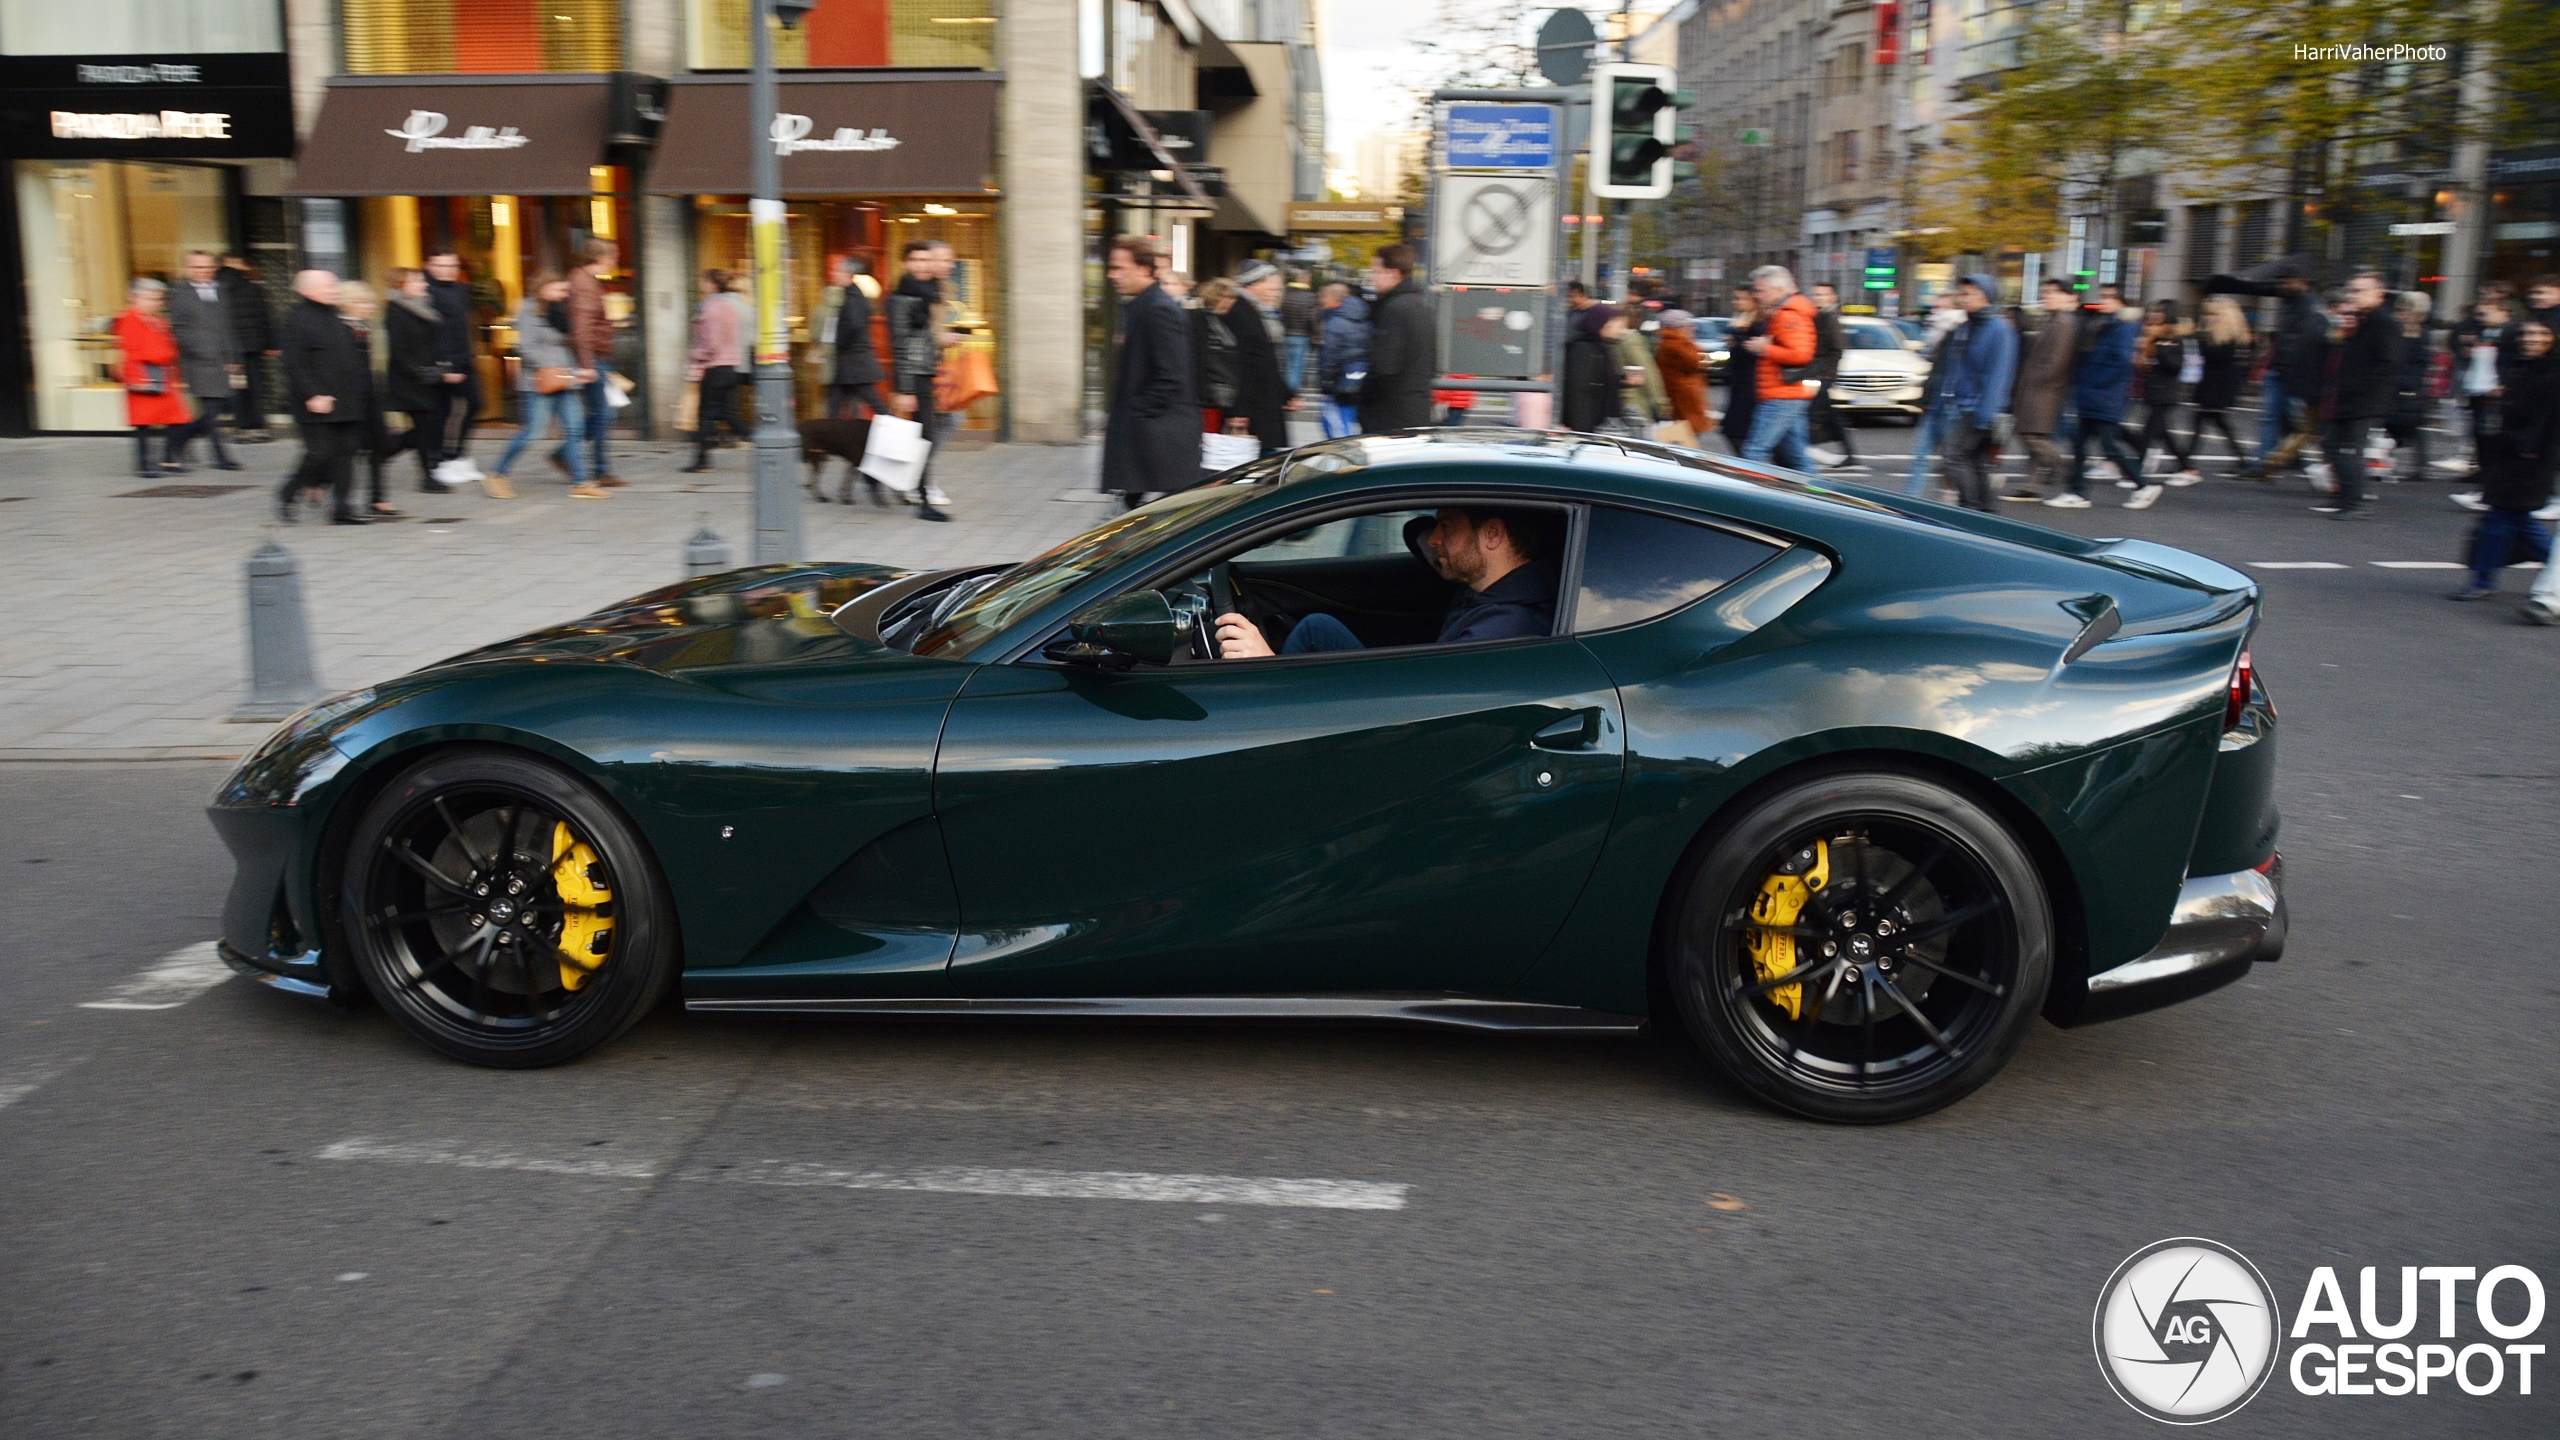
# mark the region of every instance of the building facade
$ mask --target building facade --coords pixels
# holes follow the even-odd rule
[[[1701,208],[1669,245],[1674,255],[1691,261],[1692,287],[1706,293],[1738,282],[1756,264],[1775,263],[1801,269],[1807,195],[1813,172],[1817,67],[1816,40],[1825,20],[1823,0],[1702,0],[1678,23],[1677,71],[1697,102],[1684,118],[1696,128],[1701,179],[1719,201]]]

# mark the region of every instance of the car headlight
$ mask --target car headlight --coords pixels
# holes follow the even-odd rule
[[[286,721],[229,776],[218,791],[215,803],[222,806],[293,805],[306,793],[335,776],[346,765],[348,757],[332,742],[336,723],[374,703],[377,692],[369,688],[336,696],[305,708]]]

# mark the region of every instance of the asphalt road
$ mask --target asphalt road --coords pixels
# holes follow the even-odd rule
[[[2553,856],[2560,846],[2560,634],[2518,625],[2509,607],[2445,604],[2453,573],[2373,564],[2451,559],[2464,523],[2435,485],[2394,487],[2370,525],[2321,522],[2301,492],[2212,483],[2144,512],[2059,516],[2077,530],[2150,536],[2235,561],[2332,561],[2339,569],[2262,571],[2270,601],[2255,656],[2281,707],[2293,941],[2285,960],[2194,1004],[2072,1033],[2041,1027],[2003,1077],[1950,1112],[1887,1130],[1829,1129],[1756,1109],[1676,1045],[1367,1031],[824,1025],[660,1015],[590,1062],[532,1075],[480,1072],[433,1059],[372,1012],[344,1016],[233,980],[199,984],[183,953],[211,936],[228,866],[199,813],[218,766],[0,766],[0,1435],[19,1437],[1010,1435],[2133,1435],[2159,1432],[2111,1395],[2091,1356],[2090,1315],[2103,1280],[2135,1248],[2170,1235],[2216,1238],[2255,1260],[2290,1319],[2314,1266],[2359,1267],[2415,1265],[2525,1265],[2558,1283]],[[2552,1434],[2559,1377],[2537,1368],[2535,1396],[2302,1397],[2281,1376],[2219,1432],[2234,1435]],[[1190,1175],[1346,1182],[1160,1201],[1107,1195],[1201,1193]],[[2482,1340],[2465,1292],[2459,1344]]]

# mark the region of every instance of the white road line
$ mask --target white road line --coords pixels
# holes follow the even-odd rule
[[[62,1065],[44,1065],[40,1066],[26,1066],[0,1074],[0,1109],[4,1109],[31,1094],[61,1072]]]
[[[966,1194],[1011,1197],[1093,1199],[1396,1211],[1405,1208],[1409,1185],[1341,1180],[943,1166],[882,1170],[850,1170],[798,1162],[767,1162],[754,1168],[689,1172],[681,1178],[762,1185]]]
[[[2340,562],[2314,561],[2252,561],[2247,563],[2253,568],[2269,570],[2321,570],[2346,569],[2350,567]]]
[[[79,1008],[110,1010],[166,1010],[183,1005],[205,990],[231,977],[232,972],[217,954],[214,942],[207,941],[170,954],[152,968],[122,981],[105,1000],[82,1002]]]
[[[466,1169],[507,1170],[601,1178],[644,1180],[654,1179],[660,1171],[652,1162],[588,1158],[566,1159],[522,1154],[501,1150],[471,1150],[428,1144],[381,1142],[360,1136],[335,1142],[318,1151],[315,1158],[326,1160],[367,1160],[391,1163],[443,1165]]]
[[[2371,561],[2370,564],[2380,568],[2408,570],[2467,570],[2468,566],[2459,562],[2441,561]]]

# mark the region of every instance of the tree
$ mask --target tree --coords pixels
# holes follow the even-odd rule
[[[1437,77],[1428,88],[1507,88],[1544,84],[1539,74],[1533,20],[1551,6],[1533,8],[1528,0],[1439,0],[1429,33],[1415,44],[1416,51],[1428,58]]]

